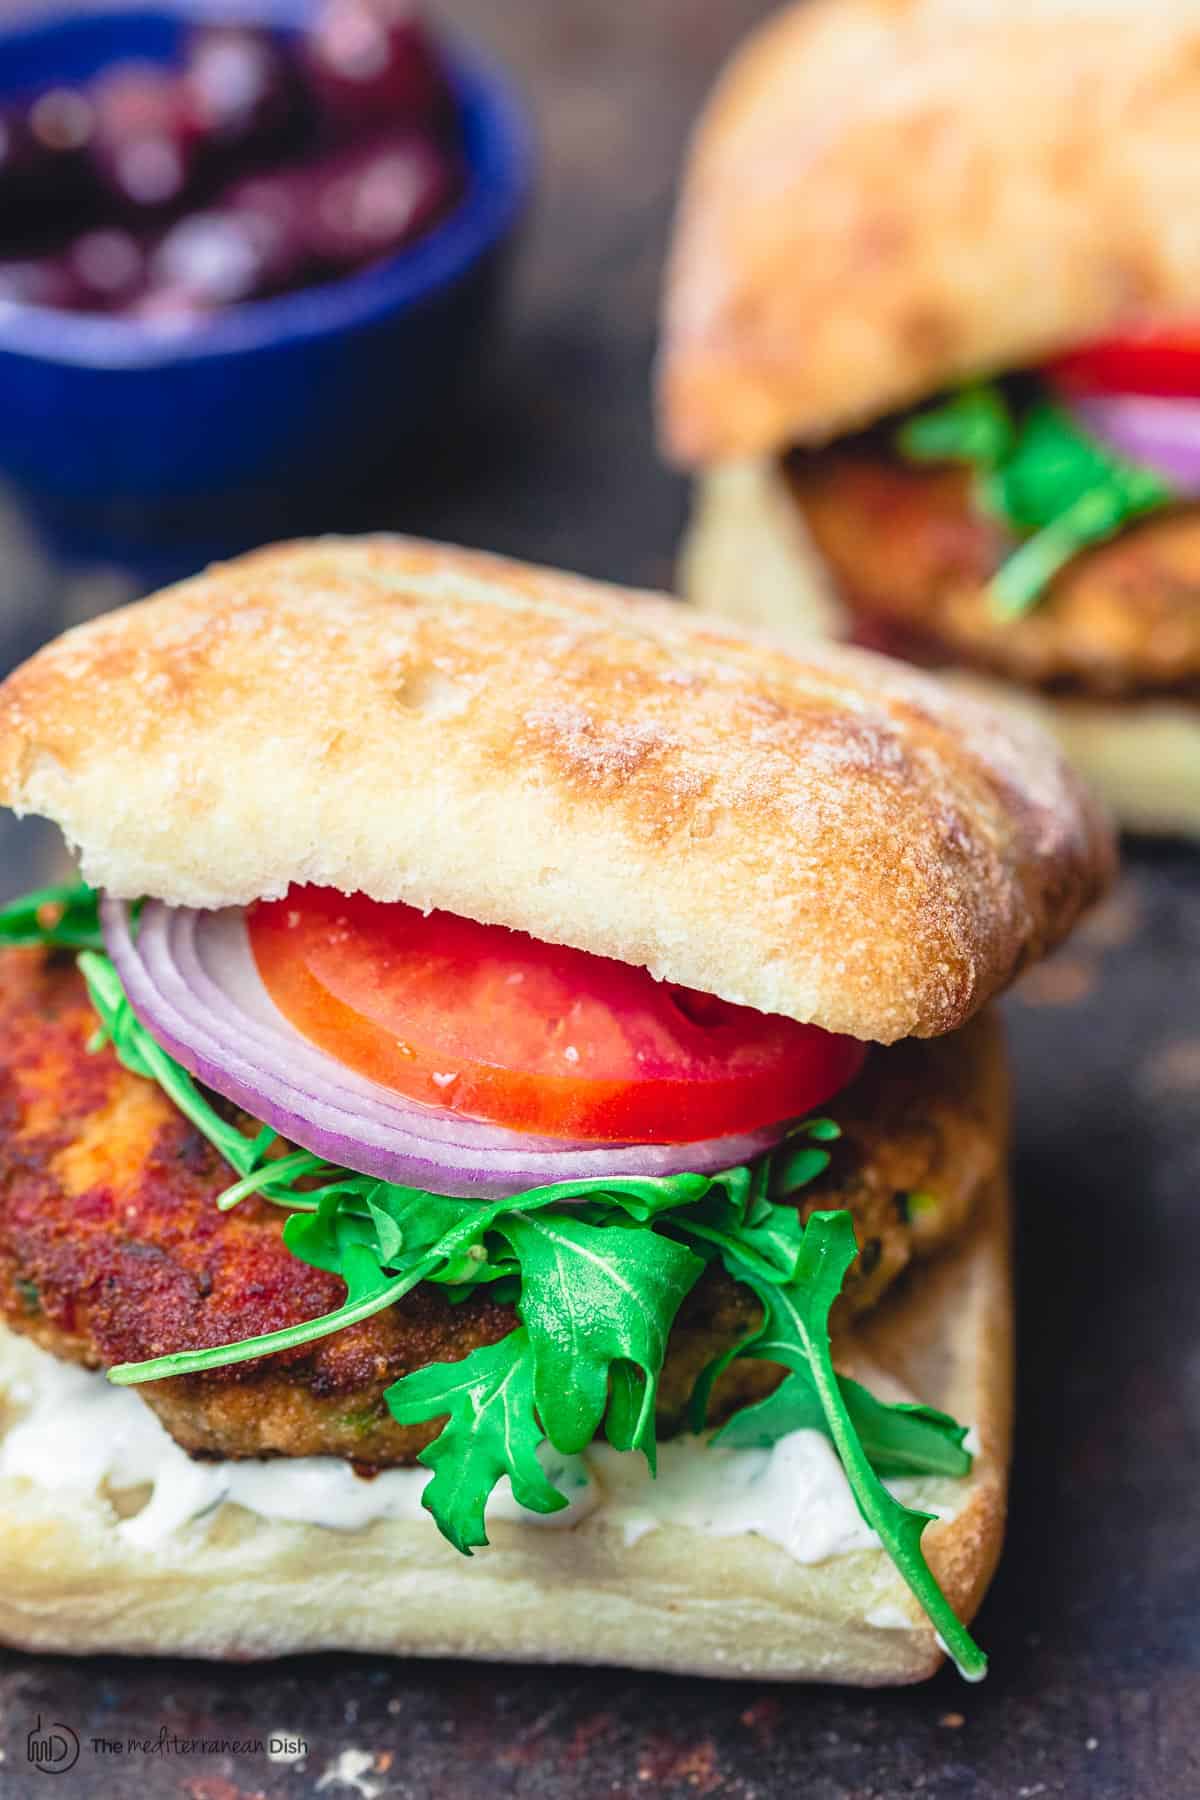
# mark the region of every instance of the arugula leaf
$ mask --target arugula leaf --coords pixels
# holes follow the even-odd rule
[[[1005,562],[990,584],[994,615],[1005,620],[1021,616],[1037,602],[1054,576],[1085,548],[1115,535],[1128,521],[1168,503],[1170,496],[1163,486],[1149,487],[1154,478],[1146,476],[1145,499],[1136,499],[1131,489],[1117,481],[1086,490],[1024,542]]]
[[[626,1371],[619,1437],[630,1446],[642,1450],[653,1469],[655,1458],[654,1407],[668,1336],[680,1304],[705,1268],[703,1258],[655,1231],[595,1226],[560,1214],[531,1216],[519,1210],[496,1225],[513,1247],[521,1266],[521,1293],[517,1304],[534,1352],[534,1400],[553,1446],[566,1453],[580,1451],[595,1437],[608,1404],[613,1363],[630,1363],[642,1376],[637,1417],[629,1417],[631,1395]]]
[[[773,1160],[771,1184],[773,1193],[778,1197],[785,1197],[804,1188],[828,1168],[831,1158],[828,1150],[811,1145],[785,1145]]]
[[[644,1434],[642,1421],[645,1417],[647,1382],[644,1372],[633,1363],[625,1360],[615,1360],[611,1366],[608,1409],[605,1418],[605,1432],[609,1443],[618,1451],[629,1452],[645,1447],[640,1440]],[[656,1466],[656,1446],[651,1446],[655,1453],[646,1458],[653,1474]]]
[[[359,1232],[372,1231],[381,1261],[398,1268],[415,1256],[427,1255],[454,1233],[461,1234],[465,1226],[468,1245],[481,1236],[493,1209],[476,1202],[436,1195],[375,1179],[361,1178],[330,1190],[345,1209],[356,1213]],[[299,1225],[290,1227],[299,1247],[301,1233]],[[454,1279],[454,1272],[446,1272],[442,1279]],[[304,1255],[304,1249],[297,1247],[297,1254]]]
[[[903,455],[912,461],[964,461],[987,469],[1004,462],[1013,452],[1017,432],[1002,390],[994,384],[979,382],[965,385],[943,403],[907,418],[896,432],[896,444]]]
[[[744,1217],[719,1191],[669,1223],[703,1247],[706,1256],[736,1256],[743,1268],[754,1272],[761,1281],[770,1284],[788,1280],[794,1275],[804,1237],[804,1225],[796,1207],[765,1204],[765,1211],[752,1207]]]
[[[982,490],[985,501],[1005,518],[1024,530],[1036,530],[1052,525],[1085,496],[1099,496],[1132,509],[1162,503],[1168,496],[1161,480],[1150,471],[1122,460],[1086,433],[1063,408],[1045,399],[1027,409],[1010,453],[985,480]]]
[[[65,948],[103,950],[103,941],[98,914],[98,894],[81,881],[47,887],[26,895],[0,909],[0,944],[11,947],[37,945]]]
[[[324,1172],[328,1166],[322,1158],[306,1151],[297,1151],[288,1155],[267,1161],[227,1189],[217,1198],[216,1205],[219,1211],[228,1211],[253,1194],[299,1210],[315,1211],[317,1198],[300,1193],[291,1185],[298,1180]]]
[[[741,1247],[754,1239],[751,1230],[726,1236],[723,1247],[727,1269],[754,1287],[764,1305],[761,1324],[740,1342],[732,1344],[700,1373],[689,1402],[689,1424],[693,1433],[705,1429],[712,1390],[733,1362],[744,1356],[792,1364],[792,1370],[775,1390],[761,1400],[745,1404],[716,1434],[713,1441],[730,1448],[765,1448],[796,1429],[819,1429],[828,1435],[825,1416],[809,1377],[806,1360],[797,1368],[787,1352],[791,1336],[786,1283],[795,1278],[799,1253],[780,1286],[761,1285],[761,1272],[751,1273]],[[850,1377],[837,1376],[843,1399],[873,1466],[880,1474],[933,1473],[961,1476],[970,1472],[971,1456],[962,1448],[967,1429],[936,1409],[909,1403],[885,1404]],[[793,1209],[773,1208],[777,1212],[789,1211],[801,1243],[805,1230]]]
[[[850,1404],[832,1364],[828,1323],[830,1310],[857,1249],[852,1219],[846,1211],[816,1212],[809,1219],[795,1279],[784,1286],[765,1286],[755,1275],[746,1276],[764,1304],[764,1324],[745,1352],[784,1363],[802,1385],[793,1388],[786,1402],[793,1415],[811,1424],[819,1407],[826,1434],[831,1438],[864,1519],[877,1533],[891,1559],[937,1629],[946,1649],[966,1678],[979,1680],[986,1671],[986,1660],[944,1597],[921,1551],[922,1534],[933,1515],[905,1507],[879,1480],[857,1429],[854,1410],[875,1429],[888,1409],[877,1400],[865,1407],[859,1388]],[[893,1452],[905,1431],[941,1434],[934,1409],[920,1409],[920,1419],[908,1414],[902,1426],[891,1420],[887,1452]],[[739,1266],[734,1256],[730,1271],[737,1275]],[[727,1435],[718,1433],[718,1441],[730,1442]]]
[[[939,1409],[909,1402],[885,1403],[856,1381],[839,1376],[839,1383],[846,1409],[872,1467],[881,1475],[940,1474],[958,1478],[969,1474],[973,1459],[965,1447],[967,1428]]]
[[[294,1214],[284,1224],[283,1233],[286,1246],[300,1260],[333,1274],[343,1274],[345,1261],[356,1249],[369,1251],[383,1281],[385,1265],[392,1261],[382,1247],[373,1221],[344,1206],[342,1192],[334,1185],[320,1192],[315,1212]]]
[[[499,1478],[508,1475],[517,1504],[543,1515],[562,1509],[570,1503],[547,1479],[536,1454],[544,1434],[536,1419],[534,1396],[534,1357],[528,1333],[520,1327],[498,1342],[475,1350],[456,1363],[431,1365],[402,1378],[386,1391],[387,1404],[398,1424],[415,1424],[444,1413],[450,1417],[440,1433],[419,1455],[418,1461],[435,1472],[422,1494],[422,1504],[431,1512],[443,1534],[464,1554],[488,1543],[485,1522],[486,1503]]]
[[[353,1245],[348,1264],[338,1271],[355,1290],[340,1307],[325,1315],[244,1340],[214,1346],[201,1350],[169,1353],[143,1362],[113,1365],[106,1375],[115,1385],[130,1385],[239,1364],[313,1342],[359,1323],[396,1303],[433,1270],[433,1258],[400,1276],[373,1284],[361,1280],[361,1272],[370,1266],[357,1252],[364,1247]]]
[[[838,1385],[847,1410],[874,1470],[881,1475],[938,1474],[960,1477],[969,1473],[972,1458],[962,1446],[967,1430],[941,1411],[915,1404],[882,1402],[850,1377],[838,1375]],[[808,1376],[793,1372],[769,1395],[740,1409],[714,1436],[713,1442],[729,1448],[766,1448],[797,1429],[817,1429],[829,1435],[822,1407]]]
[[[687,1216],[687,1230],[717,1251],[735,1250],[743,1262],[761,1258],[761,1271],[767,1280],[788,1280],[793,1277],[804,1236],[804,1222],[796,1206],[776,1203],[777,1198],[790,1198],[826,1170],[830,1162],[830,1152],[819,1146],[840,1139],[841,1129],[830,1119],[812,1119],[795,1126],[777,1150],[745,1171],[746,1181],[734,1184],[722,1175],[701,1205],[691,1208]]]
[[[1036,603],[1055,574],[1083,548],[1112,536],[1129,521],[1172,503],[1173,491],[1157,473],[1125,459],[1096,440],[1061,406],[1042,398],[1015,418],[1001,389],[992,383],[966,388],[939,405],[905,421],[894,438],[902,455],[913,461],[962,461],[976,468],[979,503],[1025,539],[995,575],[990,586],[993,611],[1002,620],[1020,616]]]
[[[1087,545],[1108,538],[1130,520],[1168,504],[1173,496],[1164,481],[1155,473],[1123,460],[1090,437],[1063,409],[1045,401],[1029,409],[1011,459],[984,479],[980,491],[985,504],[1015,525],[1034,534],[1008,560],[992,583],[993,602],[1002,617],[1017,616],[1028,608],[1062,566]]]
[[[120,1062],[132,1073],[155,1081],[178,1108],[238,1173],[245,1177],[255,1171],[277,1135],[266,1128],[251,1140],[217,1113],[189,1074],[156,1041],[135,1016],[112,962],[106,957],[87,950],[76,959],[101,1024],[95,1044],[110,1043]]]

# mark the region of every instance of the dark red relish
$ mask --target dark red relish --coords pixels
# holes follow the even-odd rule
[[[191,36],[184,79],[203,138],[206,155],[228,173],[237,173],[240,158],[258,159],[286,154],[302,146],[313,129],[313,105],[292,46],[266,32],[242,26],[209,26],[196,29]]]
[[[448,87],[435,48],[416,7],[407,0],[327,0],[304,49],[306,70],[324,120],[344,136],[352,137],[365,127],[440,131],[451,109]]]
[[[182,326],[216,309],[332,279],[392,254],[431,227],[451,206],[462,186],[451,91],[434,43],[409,0],[328,0],[304,40],[241,24],[197,26],[189,35],[182,67],[119,62],[87,83],[0,103],[0,302],[115,314]]]

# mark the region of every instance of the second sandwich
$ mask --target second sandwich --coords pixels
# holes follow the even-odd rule
[[[724,75],[697,131],[684,186],[666,301],[661,381],[664,438],[673,455],[701,472],[684,582],[700,604],[801,640],[815,632],[850,638],[964,677],[1044,719],[1129,828],[1200,835],[1200,248],[1189,223],[1200,197],[1200,8],[1154,0],[912,0],[817,0],[787,9],[750,38]]]

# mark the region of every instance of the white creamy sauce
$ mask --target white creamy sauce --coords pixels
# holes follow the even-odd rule
[[[893,1602],[885,1601],[877,1604],[865,1613],[865,1623],[877,1629],[912,1629],[913,1621],[909,1614],[901,1607]]]
[[[110,1384],[103,1375],[73,1366],[34,1349],[29,1373],[11,1397],[27,1410],[0,1442],[0,1476],[20,1475],[51,1491],[95,1494],[103,1485],[114,1491],[150,1486],[147,1504],[117,1526],[122,1536],[146,1549],[162,1544],[191,1521],[229,1500],[262,1517],[355,1532],[380,1519],[428,1520],[420,1496],[431,1475],[421,1467],[388,1470],[371,1479],[360,1478],[346,1462],[333,1457],[197,1462],[184,1453],[137,1394]],[[580,1459],[552,1456],[546,1459],[547,1474],[571,1501],[567,1508],[550,1515],[530,1514],[516,1504],[507,1479],[501,1482],[488,1506],[489,1519],[512,1519],[541,1526],[569,1526],[594,1508],[596,1497]]]
[[[695,1438],[670,1441],[659,1446],[657,1479],[649,1480],[643,1459],[620,1455],[605,1446],[594,1446],[588,1456],[605,1488],[605,1516],[622,1527],[627,1545],[664,1524],[681,1524],[710,1536],[724,1537],[753,1532],[780,1546],[801,1563],[817,1563],[845,1552],[876,1547],[877,1535],[863,1520],[832,1446],[820,1432],[808,1430],[791,1433],[768,1449],[721,1450]]]
[[[192,1522],[228,1501],[264,1518],[314,1524],[333,1530],[358,1531],[383,1518],[431,1522],[420,1501],[430,1473],[419,1467],[389,1470],[365,1480],[339,1459],[322,1457],[196,1463],[177,1445],[137,1394],[110,1384],[103,1376],[60,1361],[30,1344],[8,1341],[5,1356],[18,1371],[4,1396],[17,1415],[0,1442],[0,1477],[22,1477],[52,1493],[93,1495],[149,1489],[145,1504],[115,1525],[125,1540],[147,1550],[166,1546]],[[594,1513],[621,1529],[628,1544],[669,1523],[721,1538],[752,1533],[773,1542],[800,1563],[817,1563],[846,1552],[877,1547],[878,1539],[861,1517],[837,1457],[824,1435],[799,1430],[767,1449],[721,1450],[698,1438],[682,1438],[660,1445],[657,1480],[651,1479],[640,1455],[624,1455],[597,1443],[583,1456],[563,1457],[544,1447],[543,1467],[570,1504],[559,1512],[540,1516],[518,1506],[505,1479],[486,1508],[489,1521],[515,1521],[534,1528],[568,1529]],[[901,1497],[938,1511],[919,1482],[890,1483]],[[874,1624],[899,1627],[911,1621],[881,1611]]]

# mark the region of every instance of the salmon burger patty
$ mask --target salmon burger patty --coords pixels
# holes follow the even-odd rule
[[[987,585],[1016,546],[1002,524],[974,502],[971,473],[960,466],[910,464],[891,451],[881,431],[816,452],[792,451],[782,466],[805,523],[864,639],[924,662],[968,665],[1046,689],[1118,699],[1185,694],[1200,700],[1200,510],[1190,506],[1155,514],[1071,559],[1030,611],[1014,620],[994,616]]]
[[[300,1262],[282,1243],[282,1209],[253,1197],[226,1214],[214,1202],[234,1178],[229,1168],[156,1085],[123,1069],[110,1048],[88,1051],[97,1021],[71,956],[39,950],[0,951],[0,1317],[58,1357],[95,1368],[226,1343],[300,1323],[335,1309],[345,1297],[341,1279]],[[453,1304],[442,1288],[426,1283],[374,1318],[303,1347],[206,1373],[145,1384],[136,1390],[182,1446],[196,1456],[334,1455],[375,1467],[409,1463],[436,1433],[439,1421],[401,1427],[389,1415],[383,1392],[396,1378],[432,1362],[455,1360],[513,1330],[516,1313],[480,1292]],[[803,1192],[803,1209],[849,1207],[861,1249],[840,1304],[844,1317],[872,1306],[912,1260],[960,1233],[1001,1152],[981,1107],[979,1072],[995,1027],[986,1016],[948,1039],[912,1040],[872,1053],[856,1083],[829,1105],[843,1132],[826,1175]],[[685,1302],[672,1335],[659,1396],[660,1423],[678,1429],[693,1382],[705,1364],[757,1322],[752,1293],[710,1269]],[[742,1360],[723,1379],[716,1411],[727,1412],[774,1387],[784,1374],[779,1365]]]

